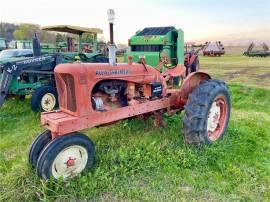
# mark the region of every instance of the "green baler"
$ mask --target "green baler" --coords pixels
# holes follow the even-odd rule
[[[128,60],[128,56],[132,56],[134,62],[139,62],[141,56],[145,57],[146,63],[152,66],[157,66],[162,60],[167,59],[167,66],[173,66],[179,64],[184,64],[184,32],[180,29],[177,30],[175,27],[147,27],[141,31],[137,31],[136,34],[129,39],[130,52],[128,52],[123,56],[126,63]]]
[[[7,44],[7,40],[4,38],[0,38],[0,51],[4,50],[8,48]]]

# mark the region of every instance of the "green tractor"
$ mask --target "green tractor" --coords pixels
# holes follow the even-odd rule
[[[32,41],[30,40],[14,40],[9,43],[9,48],[14,49],[32,49]]]
[[[36,36],[33,39],[33,57],[21,58],[10,58],[0,61],[0,108],[2,105],[7,95],[14,95],[23,98],[27,95],[32,95],[30,101],[32,111],[52,111],[58,107],[58,98],[54,75],[54,70],[55,66],[62,63],[79,62],[93,62],[97,63],[102,62],[108,62],[108,58],[98,52],[88,53],[82,53],[82,33],[92,33],[95,35],[102,32],[102,30],[95,28],[84,28],[72,26],[52,26],[43,28],[45,30],[49,31],[67,32],[79,35],[79,42],[78,51],[70,52],[63,52],[51,54],[42,54],[42,53],[39,41]]]
[[[197,53],[192,51],[188,53],[184,53],[184,35],[183,31],[172,26],[168,27],[147,27],[142,30],[136,32],[136,34],[129,39],[130,52],[125,53],[124,57],[124,61],[128,63],[128,57],[132,55],[132,60],[135,62],[139,62],[141,57],[144,57],[146,63],[154,67],[160,66],[161,62],[166,68],[161,69],[161,71],[167,68],[173,67],[179,64],[185,64],[187,68],[187,74],[191,72],[196,72],[199,68],[199,62]]]
[[[8,48],[7,40],[4,38],[0,38],[0,51],[4,50]]]
[[[74,42],[73,38],[71,37],[67,37],[67,42],[61,42],[57,44],[57,48],[59,48],[59,51],[63,57],[69,61],[74,59],[77,56],[79,56],[81,61],[86,62],[108,62],[108,58],[103,55],[102,53],[97,50],[97,34],[102,34],[103,32],[101,29],[97,28],[86,28],[77,26],[63,25],[58,25],[54,26],[47,26],[42,28],[42,30],[49,31],[62,32],[72,34],[74,34],[78,36],[78,43]],[[92,35],[93,39],[92,41],[93,41],[91,53],[84,51],[84,47],[85,43],[82,43],[82,36],[84,33],[88,33]],[[65,51],[60,51],[66,47],[68,49]],[[76,51],[76,47],[77,45],[77,49]]]

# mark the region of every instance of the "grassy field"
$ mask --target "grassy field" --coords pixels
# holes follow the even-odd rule
[[[4,105],[0,112],[0,200],[22,201],[37,200],[49,201],[54,200],[101,200],[106,201],[129,200],[164,201],[188,201],[192,200],[209,201],[230,201],[234,200],[249,201],[270,201],[270,60],[265,58],[249,58],[241,56],[229,55],[218,58],[201,57],[201,69],[212,74],[214,78],[224,79],[229,83],[232,100],[232,114],[228,130],[225,135],[223,140],[216,144],[198,149],[184,144],[182,136],[182,127],[181,114],[166,118],[167,128],[154,128],[150,119],[146,125],[143,121],[137,119],[122,122],[112,126],[82,131],[91,137],[95,143],[97,156],[95,168],[68,182],[43,181],[37,178],[35,172],[29,166],[27,160],[28,149],[33,139],[43,130],[39,124],[39,115],[29,111],[29,98],[25,102],[10,98]]]
[[[251,58],[243,56],[235,55],[227,55],[219,58],[201,57],[200,56],[201,70],[205,71],[212,75],[216,78],[222,79],[229,83],[244,84],[251,86],[266,88],[270,88],[270,58],[254,58],[256,57]]]

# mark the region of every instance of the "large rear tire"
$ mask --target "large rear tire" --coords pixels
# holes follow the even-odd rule
[[[57,91],[55,87],[49,85],[45,85],[38,88],[33,92],[30,105],[31,105],[31,109],[36,112],[40,111],[44,111],[48,112],[53,110],[57,108],[58,106],[58,96]]]
[[[208,80],[202,82],[189,96],[187,103],[185,107],[185,111],[183,121],[184,138],[186,143],[195,145],[210,144],[220,139],[222,139],[224,134],[227,127],[230,116],[231,105],[230,100],[230,94],[228,89],[226,85],[223,81],[217,80]]]
[[[82,134],[78,133],[74,133],[66,135],[57,138],[48,143],[41,153],[38,159],[37,166],[36,170],[39,177],[46,179],[55,178],[53,179],[63,178],[64,180],[72,178],[76,176],[85,170],[89,168],[93,167],[94,163],[95,154],[95,150],[93,142],[86,136]]]

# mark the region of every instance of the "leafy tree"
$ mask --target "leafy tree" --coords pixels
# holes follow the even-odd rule
[[[57,33],[55,39],[56,44],[57,43],[60,42],[65,42],[66,40],[66,38],[63,34]]]
[[[34,34],[40,30],[40,26],[39,25],[31,24],[21,24],[18,29],[14,31],[13,35],[16,40],[27,40],[31,39],[34,35]]]
[[[0,25],[0,37],[4,37],[5,38],[9,41],[13,40],[14,39],[13,34],[13,33],[17,28],[18,30],[18,26],[14,24],[10,23],[1,22]]]
[[[85,43],[93,43],[94,39],[94,35],[89,33],[85,33],[84,35],[83,33],[82,42]]]

